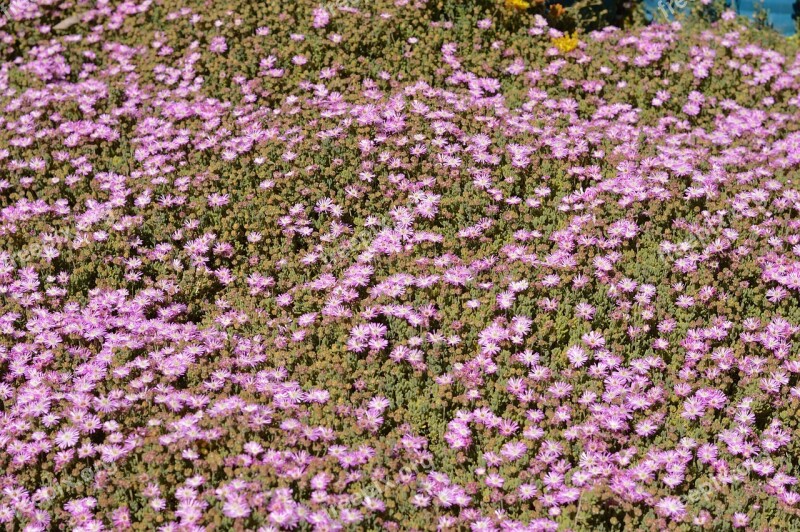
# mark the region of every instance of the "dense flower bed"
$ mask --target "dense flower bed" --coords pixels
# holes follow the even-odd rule
[[[533,12],[482,2],[337,0],[321,5],[297,1],[68,2],[12,0],[0,32],[0,249],[0,522],[10,529],[313,530],[360,529],[412,530],[786,529],[799,523],[800,304],[800,58],[796,45],[747,28],[729,13],[711,26],[674,24],[563,35]]]

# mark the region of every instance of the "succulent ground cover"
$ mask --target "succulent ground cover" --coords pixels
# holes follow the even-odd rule
[[[13,0],[0,24],[0,380],[0,521],[8,530],[567,530],[637,529],[784,530],[800,524],[800,353],[800,172],[800,56],[795,44],[749,28],[729,12],[712,24],[678,23],[565,35],[516,3],[356,0],[327,3],[234,0],[97,3]]]

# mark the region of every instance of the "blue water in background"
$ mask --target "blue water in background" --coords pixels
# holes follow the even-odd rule
[[[780,32],[786,35],[794,34],[795,30],[794,22],[791,17],[793,10],[793,0],[764,0],[763,6],[769,11],[769,19],[775,29]],[[735,7],[738,2],[738,11],[740,15],[751,18],[754,12],[755,0],[735,0],[731,2]],[[658,9],[658,0],[645,0],[645,5],[649,13],[651,13]],[[687,5],[692,2],[700,0],[687,0]],[[663,0],[664,3],[670,0]]]

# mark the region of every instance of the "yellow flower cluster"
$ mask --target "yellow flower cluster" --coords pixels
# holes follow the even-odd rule
[[[580,41],[579,40],[576,32],[571,34],[565,34],[560,37],[554,38],[552,39],[552,43],[557,49],[563,53],[567,53],[577,48]]]
[[[511,9],[515,9],[522,10],[530,8],[530,3],[524,0],[504,0],[505,7]]]

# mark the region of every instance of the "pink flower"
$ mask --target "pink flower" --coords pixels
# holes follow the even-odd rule
[[[686,513],[684,504],[677,497],[669,496],[663,498],[656,504],[656,508],[659,514],[677,521],[681,521]]]
[[[742,528],[746,527],[749,523],[749,517],[744,513],[739,513],[734,514],[732,518],[732,523],[735,528]]]
[[[220,36],[212,38],[209,48],[210,51],[216,53],[224,53],[228,48],[225,38]]]

